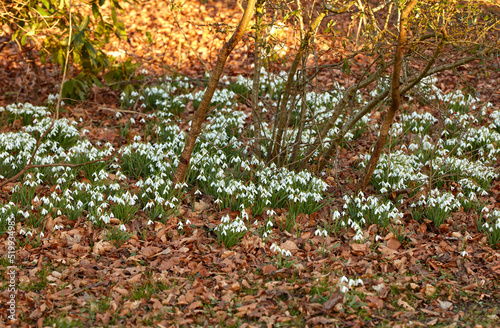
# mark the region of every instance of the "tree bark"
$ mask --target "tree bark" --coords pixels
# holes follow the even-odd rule
[[[258,159],[261,159],[261,109],[259,105],[260,79],[261,69],[262,65],[261,50],[262,22],[262,18],[264,14],[264,8],[265,0],[257,0],[256,8],[255,39],[254,62],[254,72],[252,90],[252,111],[254,118],[254,130],[255,134],[254,141],[254,151]]]
[[[184,182],[196,141],[201,131],[202,125],[208,112],[210,103],[217,86],[227,59],[229,55],[243,36],[253,15],[256,0],[248,0],[246,8],[239,24],[229,41],[225,43],[219,53],[215,68],[212,72],[209,82],[199,106],[195,113],[191,123],[191,127],[187,135],[185,145],[180,157],[179,162],[173,177],[173,183],[174,187]]]
[[[408,16],[418,1],[419,0],[411,0],[401,12],[399,37],[395,54],[394,69],[391,87],[391,104],[389,109],[384,118],[380,131],[379,137],[375,145],[367,167],[365,175],[358,188],[359,191],[364,191],[369,183],[379,159],[382,150],[385,145],[390,127],[391,127],[394,117],[400,106],[401,99],[400,86],[400,79],[402,66],[403,50],[406,36]]]
[[[319,25],[328,12],[325,8],[315,19],[311,24],[307,32],[304,37],[292,63],[283,92],[277,119],[277,132],[272,144],[272,146],[268,160],[273,161],[278,160],[278,156],[281,150],[281,145],[283,136],[287,121],[287,107],[294,79],[296,73],[302,57],[308,46],[310,41],[314,36]]]

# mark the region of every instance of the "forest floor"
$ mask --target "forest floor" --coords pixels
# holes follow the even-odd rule
[[[26,184],[30,178],[8,184],[0,191],[1,221],[4,225],[9,211],[15,214],[17,250],[15,254],[16,320],[9,320],[9,260],[3,256],[0,272],[5,279],[1,284],[0,326],[75,327],[285,327],[337,326],[342,327],[489,327],[500,326],[500,251],[480,225],[500,207],[499,157],[470,173],[471,178],[491,172],[491,180],[470,207],[458,196],[457,181],[443,174],[442,194],[452,195],[456,205],[438,228],[426,214],[418,218],[411,206],[422,195],[409,192],[398,197],[370,185],[366,197],[375,196],[385,204],[399,204],[400,223],[384,227],[372,223],[357,228],[336,226],[342,221],[331,220],[334,213],[344,211],[344,196],[351,195],[363,173],[361,154],[368,154],[376,135],[373,125],[380,122],[380,114],[374,113],[368,126],[357,138],[345,143],[325,173],[296,188],[308,188],[317,179],[325,184],[320,209],[293,217],[293,225],[288,225],[290,208],[284,206],[260,213],[244,204],[244,210],[218,204],[218,193],[191,178],[187,192],[176,204],[175,210],[162,217],[148,211],[140,194],[147,189],[137,183],[148,178],[137,161],[124,167],[124,151],[120,153],[117,170],[109,159],[105,177],[97,177],[99,170],[71,169],[67,187],[74,201],[69,201],[64,188],[57,188],[59,172],[30,189]],[[111,43],[108,50],[134,57],[154,80],[165,74],[188,76],[191,84],[182,91],[193,94],[203,88],[204,64],[212,68],[225,36],[208,30],[210,21],[236,25],[242,11],[231,1],[200,1],[188,0],[178,15],[179,28],[165,1],[148,2],[134,8],[127,6],[123,21],[132,22],[129,41]],[[77,134],[60,137],[74,145],[87,139],[101,157],[101,145],[109,143],[115,150],[133,146],[136,140],[155,141],[144,112],[124,112],[120,92],[104,86],[91,89],[88,101],[62,106],[61,116],[76,124]],[[34,51],[19,52],[15,46],[8,46],[0,54],[0,106],[29,101],[34,105],[46,105],[49,94],[56,94],[61,72],[51,65],[41,65]],[[442,94],[466,88],[475,90],[482,104],[489,102],[484,122],[470,121],[475,131],[494,123],[489,115],[500,110],[500,93],[497,88],[500,75],[498,62],[488,67],[475,62],[458,71],[438,75],[435,84]],[[109,196],[124,196],[124,192],[139,195],[141,205],[125,206],[123,218],[114,217],[104,226],[90,222],[89,216],[96,214],[89,201],[93,191],[108,200],[94,200],[118,210],[118,201]],[[244,42],[229,58],[225,73],[233,83],[239,74],[250,76],[252,71],[252,42]],[[226,217],[246,217],[247,230],[235,246],[225,247],[216,229]],[[1,114],[0,136],[27,130],[31,123],[17,117],[10,122],[8,110]],[[336,82],[346,86],[351,78],[339,69],[318,77],[326,87]],[[188,101],[185,111],[179,114],[179,130],[186,130],[194,105]],[[243,129],[251,114],[248,104],[234,97],[232,110],[246,114]],[[428,111],[438,117],[435,108],[420,104],[412,108],[420,113]],[[2,254],[8,254],[8,233],[0,236]],[[415,137],[411,133],[398,139],[404,143]],[[154,31],[151,42],[140,31]],[[77,203],[79,191],[84,205],[79,213]],[[42,155],[58,159],[57,155],[46,149]],[[1,139],[0,149],[7,152],[6,139]],[[13,156],[21,156],[22,147],[11,152]],[[493,149],[500,148],[500,139],[494,139]],[[76,191],[77,184],[89,186]],[[403,149],[397,143],[393,151]],[[111,190],[116,183],[120,190]],[[225,118],[233,116],[222,111]]]

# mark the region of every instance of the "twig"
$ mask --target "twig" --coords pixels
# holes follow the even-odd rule
[[[98,110],[105,110],[112,111],[116,113],[119,112],[126,113],[135,114],[143,116],[147,116],[147,114],[140,112],[131,110],[127,110],[117,109],[101,106],[99,106]]]

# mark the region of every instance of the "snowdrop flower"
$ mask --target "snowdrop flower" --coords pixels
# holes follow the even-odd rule
[[[340,283],[343,284],[348,283],[348,278],[344,276],[342,276],[340,280]]]
[[[125,225],[124,224],[120,224],[119,229],[122,231],[126,231],[127,229]]]
[[[315,236],[322,236],[326,237],[327,235],[327,231],[324,229],[317,229],[315,232]]]
[[[280,249],[274,242],[270,247],[271,251],[275,251],[275,252]]]
[[[466,252],[465,250],[463,251],[459,254],[463,257],[467,257],[469,255],[468,252]]]
[[[341,286],[340,290],[341,292],[341,293],[345,294],[346,293],[349,291],[349,288],[345,286]]]
[[[153,224],[153,221],[152,220],[148,220],[147,225],[150,226],[148,225]]]

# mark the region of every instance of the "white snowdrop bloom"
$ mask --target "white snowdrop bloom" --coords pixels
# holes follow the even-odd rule
[[[44,233],[42,232],[40,232],[40,237],[43,238],[44,237]]]
[[[318,236],[322,236],[326,237],[327,235],[327,231],[325,229],[321,229],[319,228],[315,231],[315,235]]]
[[[340,289],[341,293],[345,294],[346,293],[350,290],[349,289],[347,286],[344,285],[340,287]]]
[[[277,252],[275,251],[279,250],[279,248],[274,242],[270,247],[271,251]]]
[[[463,257],[467,257],[469,255],[468,252],[466,252],[465,250],[463,251],[459,254]]]
[[[342,276],[339,282],[341,284],[349,283],[348,282],[348,278],[344,276]]]
[[[32,236],[32,232],[31,231],[27,231],[29,232],[26,232],[26,236]]]
[[[355,283],[356,286],[363,286],[364,284],[362,279],[360,278],[358,278]]]
[[[127,229],[125,225],[124,224],[120,224],[119,227],[120,230],[122,231],[126,231]]]

